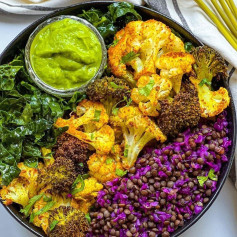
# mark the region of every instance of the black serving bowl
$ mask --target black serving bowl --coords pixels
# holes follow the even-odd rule
[[[21,49],[25,47],[28,38],[35,28],[41,23],[49,18],[61,15],[76,15],[82,12],[83,8],[85,10],[89,9],[93,7],[106,10],[107,6],[114,1],[98,1],[96,2],[88,2],[75,5],[64,8],[56,11],[50,14],[43,17],[32,24],[20,33],[8,46],[3,52],[0,56],[0,64],[9,63],[19,51]],[[230,126],[230,132],[229,137],[232,142],[231,148],[229,150],[227,154],[228,160],[222,167],[217,186],[217,190],[211,195],[209,203],[205,204],[204,208],[202,212],[187,221],[183,227],[179,228],[170,235],[174,237],[178,236],[185,231],[201,218],[201,217],[209,208],[217,197],[220,191],[223,186],[228,175],[234,158],[234,153],[236,141],[236,115],[233,101],[229,86],[227,82],[223,82],[224,86],[228,91],[231,98],[231,102],[227,110],[228,115],[227,115]],[[202,45],[201,41],[178,23],[166,16],[158,12],[145,7],[139,6],[135,6],[135,8],[143,18],[143,20],[151,19],[155,19],[161,21],[169,26],[179,33],[185,38],[192,43],[197,46]],[[4,205],[8,212],[20,223],[37,236],[44,237],[45,235],[41,229],[37,227],[32,224],[26,219],[23,216],[19,211],[19,206],[15,205],[6,206]]]

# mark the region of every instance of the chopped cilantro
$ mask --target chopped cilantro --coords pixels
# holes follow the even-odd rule
[[[122,89],[125,87],[123,86],[117,85],[116,83],[112,82],[110,82],[110,86],[115,89]]]
[[[94,118],[93,121],[99,122],[101,113],[101,110],[95,110],[94,114]]]
[[[212,169],[211,168],[207,176],[197,176],[198,181],[201,187],[203,187],[204,184],[208,179],[209,178],[214,181],[217,181],[218,179],[216,175],[214,174],[214,170]]]
[[[82,176],[80,175],[78,175],[78,176],[72,185],[72,189],[71,194],[74,195],[79,192],[83,191],[85,186],[84,180]],[[81,184],[80,188],[76,188],[76,187],[79,182]]]
[[[128,157],[128,145],[126,145],[124,151],[124,157]]]
[[[121,177],[127,174],[127,171],[122,170],[120,169],[116,169],[116,175]]]
[[[112,163],[113,163],[113,159],[112,158],[108,158],[107,160],[106,158],[106,164],[108,165]]]
[[[56,226],[59,222],[58,220],[53,220],[51,224],[50,225],[50,231],[52,231]]]
[[[119,108],[115,107],[112,108],[112,113],[113,115],[117,115],[118,113]]]
[[[111,45],[111,47],[113,47],[117,45],[119,41],[117,38],[115,38]]]
[[[85,217],[90,225],[91,222],[91,218],[89,213],[88,212],[85,216]]]
[[[141,88],[138,88],[140,94],[145,96],[149,96],[151,92],[151,91],[153,88],[155,84],[155,82],[152,78],[147,85]]]
[[[91,133],[91,140],[94,140],[94,133]]]
[[[24,207],[26,208],[24,208],[19,211],[24,214],[26,217],[28,216],[31,209],[36,202],[41,199],[44,194],[45,193],[41,193],[41,194],[35,196],[30,199],[28,205]]]
[[[204,84],[208,86],[211,86],[211,82],[206,78],[204,78],[199,84],[199,85],[201,88]]]
[[[49,202],[41,209],[34,213],[33,211],[30,216],[30,221],[28,222],[32,223],[35,217],[44,213],[48,211],[54,206],[56,202],[52,201]]]
[[[122,57],[121,62],[121,63],[125,64],[131,61],[140,55],[139,53],[136,53],[132,51],[130,52],[124,56]]]
[[[44,195],[43,200],[44,202],[48,202],[52,201],[52,197],[47,197],[49,196]]]

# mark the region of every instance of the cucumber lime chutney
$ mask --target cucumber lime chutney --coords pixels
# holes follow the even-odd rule
[[[56,89],[63,90],[78,88],[92,79],[100,68],[102,59],[102,48],[101,43],[96,34],[86,25],[74,19],[64,18],[64,19],[50,23],[40,30],[35,36],[31,44],[30,51],[30,62],[33,69],[37,76],[46,84]]]

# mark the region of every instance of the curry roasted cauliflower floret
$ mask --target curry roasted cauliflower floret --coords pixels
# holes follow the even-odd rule
[[[101,128],[100,129],[93,132],[88,133],[77,130],[78,129],[77,124],[73,121],[76,119],[73,115],[71,118],[67,120],[60,118],[56,121],[55,126],[58,127],[63,127],[67,126],[69,127],[67,131],[66,132],[71,135],[86,143],[91,145],[96,151],[98,153],[102,154],[106,154],[110,152],[114,144],[115,138],[113,129],[108,125],[105,125]]]
[[[193,56],[191,54],[182,52],[169,52],[165,54],[164,54],[159,58],[158,58],[156,62],[156,67],[161,70],[160,71],[160,76],[163,78],[169,79],[172,83],[173,90],[174,90],[176,94],[178,94],[180,90],[181,86],[182,78],[185,73],[190,73],[192,69],[192,65],[193,65],[195,61]]]
[[[74,197],[77,200],[83,200],[90,199],[92,197],[96,198],[98,191],[100,191],[103,187],[103,185],[99,183],[98,182],[95,178],[91,177],[89,178],[84,180],[84,183],[85,185],[83,190],[75,194]],[[79,182],[76,187],[76,189],[78,189],[80,188],[82,184]]]
[[[24,207],[28,204],[30,198],[31,198],[36,194],[37,190],[37,182],[36,182],[38,175],[38,169],[36,168],[30,168],[23,164],[25,163],[20,163],[19,162],[18,167],[21,171],[19,177],[14,179],[13,180],[8,186],[3,186],[1,190],[0,191],[0,195],[5,205],[9,205],[13,203],[15,203],[19,204]],[[44,165],[41,163],[39,163],[38,168],[42,167]]]
[[[162,133],[158,126],[148,117],[142,114],[138,107],[131,106],[120,108],[117,115],[110,118],[110,122],[115,126],[121,127],[123,133],[124,139],[124,150],[123,167],[127,169],[133,166],[140,152],[147,143],[154,139],[158,141],[163,142],[166,140],[166,136]]]
[[[76,109],[76,112],[79,117],[74,119],[73,122],[75,127],[78,127],[83,126],[85,132],[92,132],[99,129],[104,125],[108,123],[109,118],[106,112],[105,108],[102,103],[98,102],[95,102],[88,100],[85,99],[79,103]]]
[[[88,164],[89,172],[90,175],[98,180],[99,182],[104,183],[111,180],[119,176],[116,175],[116,170],[120,169],[121,170],[123,169],[121,161],[120,156],[119,154],[115,155],[116,154],[102,155],[101,155],[94,153],[95,154],[91,155],[87,163]],[[119,145],[114,145],[117,146]]]
[[[83,190],[74,194],[71,202],[71,206],[81,211],[86,214],[94,203],[95,203],[98,192],[99,191],[103,188],[103,185],[98,182],[94,177],[90,177],[90,178],[84,180],[84,186]],[[82,183],[78,183],[75,189],[79,189],[82,187]]]
[[[160,107],[159,100],[166,99],[169,95],[171,91],[172,88],[172,84],[169,79],[161,78],[158,74],[154,74],[150,76],[144,76],[140,77],[137,83],[138,88],[134,88],[131,93],[131,97],[134,102],[138,104],[140,110],[141,110],[144,115],[151,116],[158,116],[159,114]]]
[[[201,109],[201,116],[206,118],[215,116],[221,113],[228,106],[230,102],[230,98],[228,92],[225,88],[221,87],[218,90],[214,91],[212,87],[212,81],[214,77],[216,77],[226,80],[227,78],[227,67],[224,60],[215,50],[210,48],[206,46],[196,48],[192,53],[194,57],[196,62],[193,66],[196,75],[190,77],[191,82],[194,84],[197,90]]]
[[[136,80],[143,75],[150,75],[156,73],[156,68],[155,63],[158,57],[164,52],[173,51],[177,52],[179,47],[180,47],[179,53],[184,51],[184,46],[171,31],[170,28],[161,22],[154,20],[149,20],[144,22],[142,21],[134,21],[127,24],[125,28],[119,31],[114,37],[119,41],[115,46],[111,46],[108,51],[108,62],[112,72],[115,76],[119,77],[124,78],[134,87],[136,83],[134,79]]]
[[[158,58],[162,55],[169,52],[185,52],[184,44],[182,40],[178,37],[175,34],[171,33],[169,39],[168,44],[163,47],[159,52],[158,54]]]

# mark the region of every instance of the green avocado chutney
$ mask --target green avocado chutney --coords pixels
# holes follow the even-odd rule
[[[30,60],[33,70],[40,79],[48,85],[56,89],[65,90],[76,88],[78,88],[94,77],[100,67],[102,58],[102,47],[98,38],[92,30],[83,24],[73,19],[66,18],[52,23],[51,23],[38,32],[33,40],[30,50]]]

